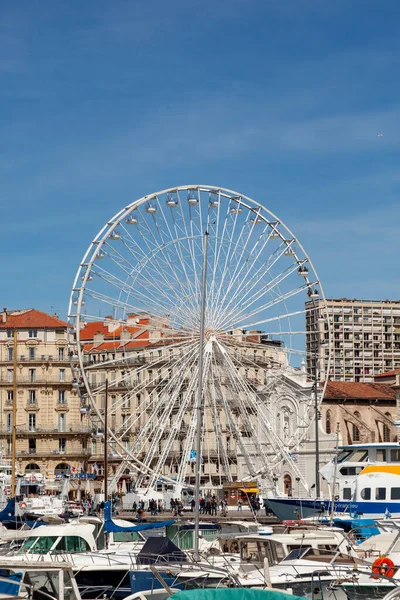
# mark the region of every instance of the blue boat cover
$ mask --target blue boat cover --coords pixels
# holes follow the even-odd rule
[[[112,519],[111,514],[111,502],[107,501],[104,505],[104,533],[129,532],[136,532],[155,529],[165,527],[174,524],[176,520],[171,520],[167,521],[150,523],[143,523],[138,525],[130,526],[120,526],[115,523]]]
[[[0,586],[0,594],[2,595],[13,596],[17,597],[19,594],[21,585],[22,577],[22,572],[10,572],[10,570],[0,569],[0,579],[1,577]]]
[[[0,522],[12,520],[15,516],[15,498],[10,498],[7,503],[6,507],[1,511],[0,512]]]
[[[206,588],[202,589],[197,589],[181,591],[173,595],[173,600],[289,600],[305,600],[305,598],[293,595],[288,595],[287,593],[275,590],[264,589],[266,590],[243,588]]]

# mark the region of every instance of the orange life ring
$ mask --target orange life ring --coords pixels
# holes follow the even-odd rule
[[[383,575],[390,578],[395,574],[396,569],[393,561],[388,557],[383,556],[376,559],[373,564],[372,571],[373,573],[372,578],[377,579]]]
[[[19,507],[22,509],[25,509],[27,506],[26,502],[23,501],[19,503]]]

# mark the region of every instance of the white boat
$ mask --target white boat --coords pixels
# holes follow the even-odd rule
[[[400,448],[398,444],[392,443],[376,443],[372,444],[357,444],[339,447],[336,475],[334,475],[335,467],[333,461],[324,466],[320,471],[330,486],[329,498],[298,498],[285,496],[265,499],[267,505],[281,521],[300,519],[330,514],[332,507],[332,497],[334,497],[334,513],[343,513],[375,518],[383,518],[389,512],[392,516],[400,517],[400,483],[389,487],[399,487],[399,491],[388,489],[382,496],[377,496],[377,487],[373,489],[374,494],[368,497],[363,490],[367,488],[365,475],[380,471],[394,474],[400,471]],[[332,489],[335,482],[335,490]]]

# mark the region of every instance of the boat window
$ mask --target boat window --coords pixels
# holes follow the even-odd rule
[[[283,557],[284,559],[286,553],[285,553],[283,549],[283,545],[279,543],[276,543],[275,546],[276,554],[278,561],[283,560]]]
[[[351,455],[352,451],[343,451],[338,454],[337,462],[340,463],[346,461],[349,456]]]
[[[400,500],[400,488],[398,487],[394,487],[396,488],[391,488],[391,499],[394,500]]]
[[[359,466],[356,466],[352,467],[342,467],[340,470],[340,474],[344,476],[353,476],[358,475],[361,471],[363,467]]]
[[[350,462],[366,462],[368,458],[368,451],[363,450],[359,450],[355,451],[349,459]]]
[[[59,598],[60,570],[42,571],[32,571],[25,572],[24,581],[27,585],[33,586],[35,590],[32,597],[38,600],[50,600],[51,597],[58,599]]]
[[[365,488],[361,491],[360,495],[363,500],[370,500],[371,498],[371,488]]]
[[[352,490],[353,489],[345,487],[347,488],[343,488],[343,499],[346,500],[351,500],[352,496]]]
[[[390,454],[391,458],[391,462],[400,462],[400,449],[391,449]]]
[[[30,537],[25,540],[20,548],[17,553],[19,554],[23,554],[27,552],[37,540],[37,537]]]
[[[115,542],[135,542],[141,540],[141,538],[138,532],[116,532],[113,534],[113,538]]]
[[[55,549],[54,552],[58,553],[63,552],[70,552],[70,553],[90,551],[90,547],[86,540],[78,536],[63,536],[60,540]]]
[[[41,536],[43,537],[34,538],[34,543],[31,542],[32,538],[28,539],[23,545],[18,553],[21,554],[29,551],[30,554],[43,554],[48,553],[58,538],[58,536]],[[26,545],[27,542],[30,542],[28,548]]]
[[[375,496],[376,500],[385,500],[386,498],[386,488],[376,488],[376,491]]]
[[[307,551],[310,547],[311,546],[302,546],[294,549],[290,551],[288,555],[282,560],[286,561],[299,559],[303,557],[303,556]]]
[[[71,577],[71,573],[68,571],[64,571],[64,600],[77,600],[76,594],[73,583]]]
[[[385,452],[386,452],[385,450],[381,449],[377,449],[376,454],[376,461],[379,462],[386,462]]]

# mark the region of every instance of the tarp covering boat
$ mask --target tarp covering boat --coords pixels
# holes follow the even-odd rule
[[[137,564],[144,565],[148,565],[163,562],[186,562],[187,560],[186,554],[181,550],[167,537],[149,537],[137,555]]]
[[[172,596],[174,600],[290,600],[305,600],[305,598],[293,595],[283,592],[275,590],[264,590],[244,588],[210,588],[200,589],[196,589],[178,592]]]
[[[10,498],[7,503],[7,504],[4,509],[0,512],[0,522],[7,521],[11,520],[15,518],[15,498]]]
[[[111,511],[111,502],[107,501],[104,505],[104,533],[127,532],[136,532],[155,529],[165,527],[174,524],[176,520],[170,520],[161,522],[147,523],[142,523],[137,525],[129,526],[121,526],[116,523],[112,520]]]

